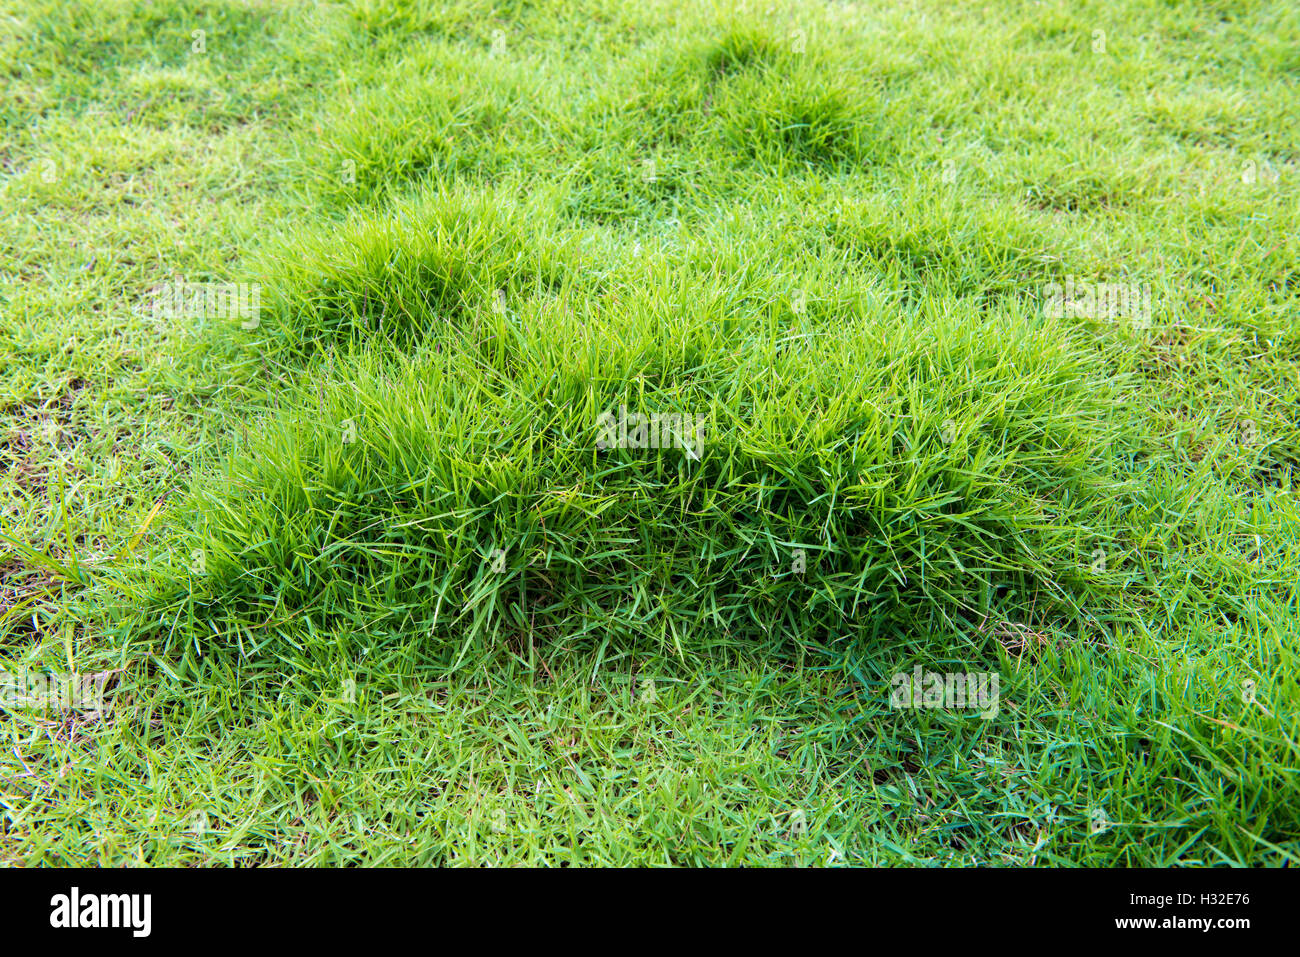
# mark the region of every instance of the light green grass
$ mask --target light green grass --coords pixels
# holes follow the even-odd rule
[[[1282,865],[1300,857],[1297,454],[1300,365],[1296,183],[1300,19],[1283,3],[751,5],[430,2],[0,4],[4,267],[0,278],[1,652],[5,669],[106,675],[110,714],[9,707],[0,713],[0,861],[29,864],[697,864]],[[154,317],[150,290],[171,278],[262,284],[262,323]],[[891,677],[913,670],[998,673],[998,713],[890,708]],[[705,451],[596,449],[602,411],[704,414]],[[1064,279],[1150,284],[1151,323],[1048,314],[1043,289]]]

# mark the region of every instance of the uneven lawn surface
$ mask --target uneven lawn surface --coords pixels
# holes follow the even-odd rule
[[[0,667],[14,675],[88,676],[106,690],[105,711],[0,700],[0,862],[19,864],[699,864],[1271,865],[1300,861],[1300,539],[1294,474],[1300,457],[1300,241],[1297,224],[1300,13],[1288,2],[613,4],[598,2],[55,2],[0,0]],[[895,675],[924,671],[997,675],[996,709],[891,707]],[[701,450],[597,447],[603,412],[703,417]],[[260,321],[153,309],[163,282],[255,284]],[[1052,306],[1053,288],[1137,289],[1147,310]]]

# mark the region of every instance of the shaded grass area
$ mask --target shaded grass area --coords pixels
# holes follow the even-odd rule
[[[1282,864],[1297,858],[1297,363],[1294,127],[1296,24],[1283,5],[1132,3],[968,11],[930,5],[694,6],[360,0],[337,4],[8,4],[3,36],[5,241],[3,654],[7,668],[100,674],[113,693],[110,714],[6,708],[0,856],[23,863]],[[194,281],[260,281],[267,306],[256,329],[202,317],[160,322],[148,309],[152,287],[177,274]],[[931,670],[998,674],[997,713],[890,708],[893,675]],[[599,415],[620,408],[705,416],[704,449],[596,449]],[[1043,288],[1068,278],[1149,285],[1152,322],[1044,313]]]

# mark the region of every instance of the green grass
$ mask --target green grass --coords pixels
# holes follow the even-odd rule
[[[1284,3],[952,4],[606,4],[593,2],[69,3],[0,2],[2,269],[0,273],[0,663],[8,672],[95,675],[109,688],[109,712],[0,703],[0,861],[19,864],[1282,865],[1300,861],[1300,525],[1293,474],[1300,457],[1300,240],[1295,229],[1300,18]],[[922,671],[997,673],[997,711],[891,708],[892,677]],[[260,284],[262,321],[156,315],[154,290],[171,279]],[[703,450],[597,448],[602,412],[703,415]],[[1052,313],[1045,290],[1068,279],[1149,287],[1151,322]]]

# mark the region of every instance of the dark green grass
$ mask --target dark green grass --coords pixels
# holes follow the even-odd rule
[[[507,637],[519,631],[686,640],[703,633],[892,636],[922,623],[952,627],[989,612],[993,594],[1009,591],[1073,609],[1088,591],[1083,558],[1097,548],[1124,550],[1113,530],[1134,499],[1114,463],[1126,445],[1113,394],[1063,329],[1009,313],[996,326],[969,306],[950,316],[934,301],[910,313],[868,304],[860,290],[838,289],[841,305],[795,314],[782,302],[741,319],[718,309],[730,288],[659,262],[605,281],[605,290],[572,289],[537,296],[514,308],[446,301],[447,289],[465,290],[469,262],[490,271],[490,255],[440,247],[434,238],[445,209],[426,217],[407,209],[398,221],[413,224],[417,248],[345,245],[361,262],[336,267],[322,299],[301,298],[291,328],[334,336],[371,330],[366,357],[390,326],[397,342],[409,343],[413,329],[428,330],[409,361],[341,358],[316,371],[287,405],[304,413],[266,424],[203,495],[180,554],[204,551],[206,572],[197,583],[181,575],[182,618],[208,620],[221,632],[274,631],[278,619],[414,618],[439,641]],[[598,416],[619,408],[704,416],[704,452],[696,462],[679,449],[597,450]],[[811,552],[812,571],[803,582],[782,570],[795,547]],[[340,324],[338,302],[368,303],[371,310]],[[495,548],[511,553],[502,573],[485,571]],[[638,289],[661,289],[662,302],[634,303]],[[851,309],[859,313],[852,324],[828,318]]]

